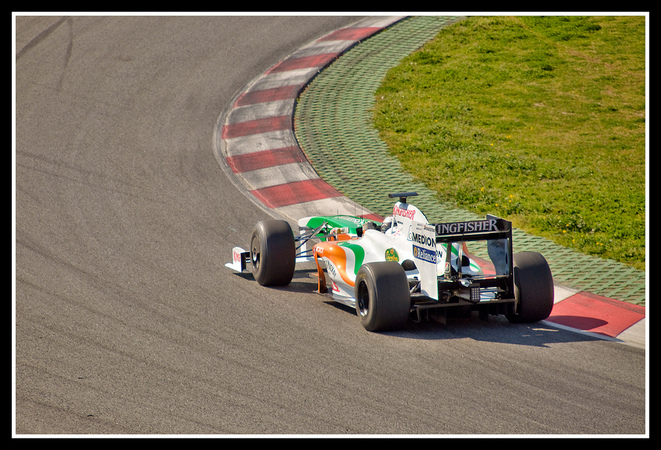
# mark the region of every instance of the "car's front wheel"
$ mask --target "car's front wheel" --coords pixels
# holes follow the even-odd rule
[[[251,239],[250,252],[253,276],[260,285],[267,286],[281,286],[288,285],[292,280],[295,268],[295,240],[290,224],[285,221],[272,219],[259,222],[254,228]]]

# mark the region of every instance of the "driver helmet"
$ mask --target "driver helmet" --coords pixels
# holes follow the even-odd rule
[[[393,223],[393,217],[391,216],[387,217],[386,217],[382,223],[381,228],[381,232],[384,232],[391,228]]]

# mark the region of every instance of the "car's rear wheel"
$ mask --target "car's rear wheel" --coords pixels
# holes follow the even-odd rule
[[[270,219],[257,223],[253,231],[251,239],[250,252],[252,267],[252,273],[259,284],[265,286],[283,286],[289,284],[292,280],[295,268],[295,239],[290,225],[286,221]]]
[[[538,252],[521,252],[513,255],[514,279],[514,292],[517,303],[517,310],[507,315],[508,320],[515,323],[521,323],[534,322],[546,319],[550,315],[554,302],[554,293],[553,278],[547,260]]]
[[[355,288],[356,312],[364,328],[370,331],[383,331],[401,328],[405,325],[408,319],[410,310],[410,293],[406,274],[401,265],[394,261],[367,263],[361,267],[356,277]]]

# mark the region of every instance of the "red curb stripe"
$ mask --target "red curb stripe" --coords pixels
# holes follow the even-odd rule
[[[314,67],[320,67],[325,65],[341,54],[338,52],[333,52],[331,53],[327,53],[296,58],[290,58],[281,62],[269,70],[266,74],[281,72]]]
[[[645,307],[611,299],[586,292],[580,292],[555,304],[551,314],[547,321],[577,329],[605,335],[615,337],[634,324],[645,318]]]
[[[311,180],[299,181],[264,188],[251,191],[252,194],[257,198],[266,206],[270,208],[276,208],[310,201],[342,196],[342,194],[337,191],[321,179],[315,179]]]
[[[356,27],[352,28],[347,28],[338,30],[326,36],[319,39],[318,41],[343,40],[360,40],[373,34],[378,31],[382,29],[381,27]]]
[[[236,107],[281,100],[291,99],[296,97],[303,84],[293,85],[247,92],[240,95],[234,105]]]
[[[375,213],[370,213],[372,214],[365,214],[358,216],[360,217],[371,220],[379,222],[383,222],[384,218],[384,217],[380,215]]]
[[[284,116],[270,117],[232,124],[224,125],[222,131],[221,136],[223,139],[227,139],[249,135],[289,129],[293,129],[292,116],[286,115]]]
[[[306,162],[307,160],[301,150],[296,146],[261,151],[240,155],[226,157],[226,161],[234,173],[246,172],[285,164]]]

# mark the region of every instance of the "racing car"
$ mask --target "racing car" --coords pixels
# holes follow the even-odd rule
[[[232,262],[225,265],[239,272],[250,270],[258,284],[265,286],[286,286],[292,281],[297,264],[315,262],[317,272],[317,292],[355,309],[362,325],[367,330],[377,332],[402,328],[409,320],[418,321],[433,319],[446,324],[446,319],[477,310],[481,318],[486,319],[490,315],[505,315],[511,323],[534,322],[545,319],[550,315],[554,301],[553,277],[546,259],[538,252],[512,253],[512,223],[506,220],[489,214],[485,219],[459,222],[429,223],[424,213],[407,200],[417,192],[389,193],[390,198],[399,199],[394,203],[392,214],[380,222],[359,216],[338,215],[307,217],[298,220],[299,234],[295,235],[288,221],[271,219],[257,223],[252,233],[249,251],[237,246],[232,249]],[[481,243],[484,257],[476,257],[466,244]]]

